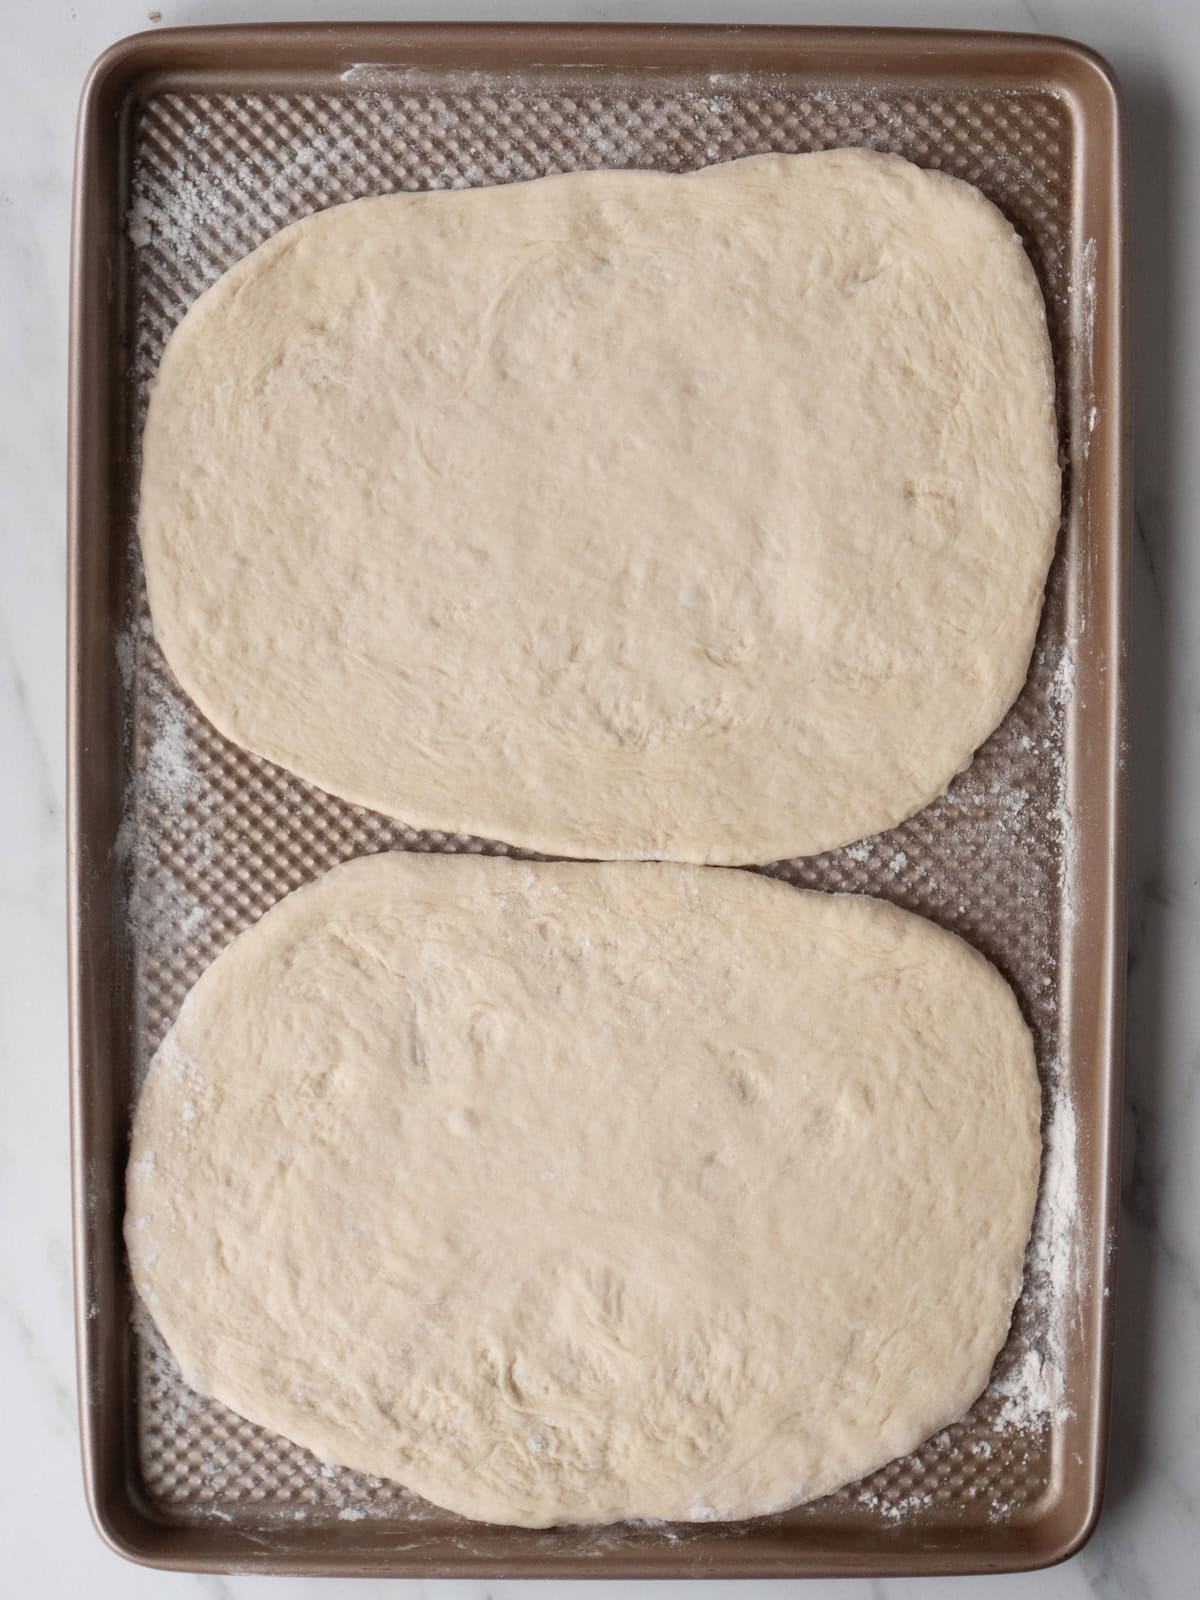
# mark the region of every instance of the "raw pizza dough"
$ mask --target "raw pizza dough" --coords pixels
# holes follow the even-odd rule
[[[1052,375],[1042,296],[1012,225],[972,186],[892,157],[845,150],[813,155],[753,157],[682,176],[606,170],[468,192],[389,196],[344,204],[287,227],[223,276],[189,311],[166,348],[145,429],[140,526],[155,631],[178,679],[224,735],[336,793],[423,827],[469,831],[557,853],[730,863],[816,852],[893,825],[938,795],[1005,714],[1026,675],[1061,510]]]
[[[544,864],[394,854],[354,861],[288,897],[226,950],[196,984],[154,1061],[136,1114],[125,1231],[136,1284],[191,1384],[332,1461],[400,1480],[438,1504],[473,1517],[532,1526],[637,1518],[728,1519],[784,1508],[870,1471],[960,1416],[985,1386],[1018,1293],[1039,1168],[1039,1091],[1030,1036],[1010,990],[990,964],[956,937],[879,901],[798,891],[755,875],[652,864]]]

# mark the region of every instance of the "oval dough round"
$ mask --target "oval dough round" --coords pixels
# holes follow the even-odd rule
[[[982,956],[931,923],[872,899],[803,892],[751,874],[659,865],[532,864],[395,854],[353,861],[284,900],[226,950],[197,983],[153,1062],[137,1112],[128,1176],[126,1236],[136,1285],[192,1384],[327,1459],[395,1479],[469,1517],[535,1526],[629,1518],[726,1519],[767,1512],[819,1495],[907,1451],[963,1413],[985,1386],[1017,1296],[1039,1172],[1039,1092],[1030,1037],[1009,987]]]
[[[165,351],[145,430],[140,527],[155,632],[178,679],[224,735],[338,794],[423,827],[468,831],[560,854],[731,863],[817,852],[893,825],[937,796],[1004,716],[1026,675],[1061,508],[1051,363],[1039,285],[1012,225],[973,187],[890,156],[841,152],[755,157],[685,175],[603,171],[467,192],[388,196],[345,204],[289,226],[224,275],[187,313]]]

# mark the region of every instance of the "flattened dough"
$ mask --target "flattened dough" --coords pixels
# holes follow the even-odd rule
[[[331,1460],[394,1478],[467,1517],[523,1524],[744,1517],[815,1497],[907,1451],[961,1414],[984,1388],[1018,1292],[1039,1172],[1039,1093],[1030,1038],[1010,989],[982,956],[929,922],[867,898],[806,893],[751,874],[652,864],[546,864],[395,854],[353,861],[284,900],[224,952],[195,986],[154,1061],[135,1117],[125,1233],[137,1286],[192,1384]]]
[[[423,827],[464,830],[561,854],[731,863],[816,852],[891,826],[938,795],[1005,714],[1026,675],[1061,508],[1051,365],[1041,293],[1012,225],[973,187],[890,156],[848,151],[755,157],[681,176],[607,170],[469,192],[389,196],[341,205],[286,228],[231,270],[190,309],[165,351],[145,430],[140,526],[155,631],[179,680],[224,735],[336,793]]]

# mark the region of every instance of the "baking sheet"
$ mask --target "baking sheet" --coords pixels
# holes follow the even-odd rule
[[[89,1498],[104,1536],[129,1555],[167,1565],[410,1574],[758,1575],[986,1570],[1039,1564],[1067,1553],[1087,1534],[1099,1502],[1106,1410],[1121,962],[1126,463],[1120,308],[1122,147],[1119,108],[1106,70],[1078,47],[1037,39],[856,30],[404,27],[181,29],[126,42],[99,63],[85,97],[77,178],[72,359],[72,937],[74,1115],[82,1418]],[[1025,239],[1045,290],[1056,362],[1066,478],[1065,522],[1029,680],[1012,714],[944,798],[887,835],[767,870],[804,886],[875,893],[951,927],[989,955],[1012,981],[1035,1033],[1045,1098],[1046,1159],[1024,1294],[989,1391],[966,1418],[909,1457],[819,1503],[751,1524],[538,1531],[480,1528],[427,1505],[394,1484],[339,1470],[191,1392],[130,1292],[119,1239],[129,1116],[141,1075],[188,988],[228,941],[282,895],[340,860],[377,849],[509,852],[500,843],[414,830],[330,796],[223,741],[177,689],[150,634],[135,529],[139,439],[150,384],[168,334],[197,293],[285,223],[342,199],[400,189],[463,187],[609,165],[682,170],[765,150],[804,151],[838,144],[890,150],[979,184]]]

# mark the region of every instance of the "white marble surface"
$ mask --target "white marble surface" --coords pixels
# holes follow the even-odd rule
[[[1200,416],[1200,301],[1195,286],[1200,204],[1200,13],[1195,0],[863,0],[853,5],[787,0],[741,7],[698,0],[642,4],[397,3],[393,0],[158,0],[163,24],[314,17],[491,17],[881,22],[1026,28],[1084,38],[1108,55],[1124,79],[1133,131],[1133,298],[1138,450],[1129,1053],[1114,1423],[1107,1507],[1092,1543],[1065,1567],[1027,1577],[945,1582],[944,1592],[958,1596],[1179,1598],[1200,1592],[1200,1212],[1194,1188],[1200,1125],[1200,703],[1200,451],[1188,439]],[[148,0],[0,0],[0,320],[4,349],[0,387],[0,777],[4,823],[0,836],[0,1360],[6,1447],[0,1454],[0,1592],[56,1600],[58,1596],[325,1596],[340,1590],[335,1581],[172,1576],[129,1567],[103,1547],[87,1521],[78,1466],[72,1340],[64,926],[64,443],[70,166],[76,98],[87,65],[111,40],[150,25]],[[684,1585],[451,1583],[341,1585],[353,1599],[434,1591],[442,1600],[512,1600],[555,1588],[598,1599],[614,1589],[683,1590]],[[806,1596],[895,1600],[928,1592],[928,1582],[808,1584]],[[745,1596],[759,1584],[688,1585]]]

